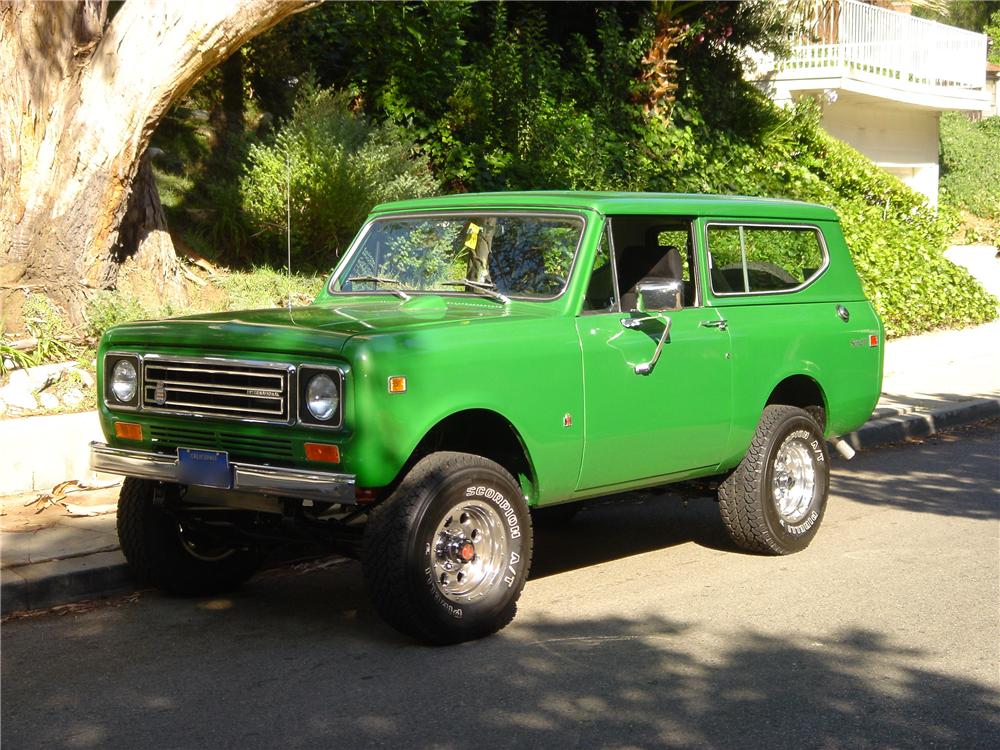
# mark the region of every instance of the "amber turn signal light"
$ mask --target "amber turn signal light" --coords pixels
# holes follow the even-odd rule
[[[388,380],[388,389],[389,393],[404,393],[407,389],[407,381],[405,376],[391,376]]]
[[[312,443],[305,443],[305,453],[308,460],[315,461],[333,463],[340,463],[340,458],[339,447],[336,445]]]
[[[132,423],[116,422],[114,426],[116,437],[129,440],[142,441],[142,428],[140,424]]]

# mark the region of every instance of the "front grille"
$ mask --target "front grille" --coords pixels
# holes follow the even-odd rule
[[[196,425],[182,427],[172,426],[150,426],[150,438],[156,447],[173,449],[179,447],[226,451],[232,459],[246,458],[283,460],[290,461],[295,459],[291,440],[269,437],[247,435],[204,427]]]
[[[234,419],[250,419],[286,423],[290,421],[291,407],[289,403],[291,368],[283,365],[271,366],[222,360],[172,359],[149,357],[143,361],[143,379],[142,408],[147,411],[192,414]]]

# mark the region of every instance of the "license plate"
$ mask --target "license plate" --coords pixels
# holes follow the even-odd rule
[[[228,489],[232,488],[232,472],[227,453],[222,451],[215,451],[196,449],[177,448],[180,483]]]

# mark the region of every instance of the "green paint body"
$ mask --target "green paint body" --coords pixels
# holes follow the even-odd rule
[[[189,429],[224,433],[220,447],[249,460],[285,460],[294,466],[332,469],[356,475],[358,487],[377,488],[392,483],[424,436],[441,421],[466,410],[489,410],[506,419],[518,435],[533,472],[526,490],[531,505],[544,505],[726,471],[742,460],[764,407],[775,388],[789,376],[807,376],[820,386],[826,406],[828,437],[849,432],[868,420],[881,390],[883,327],[865,298],[834,212],[822,206],[764,199],[687,195],[560,193],[474,194],[410,201],[376,207],[371,217],[449,210],[548,211],[581,215],[587,225],[565,292],[550,301],[512,300],[508,305],[466,294],[426,294],[404,301],[386,292],[332,294],[326,289],[307,307],[214,314],[120,325],[108,330],[100,344],[98,363],[108,350],[340,365],[345,369],[344,425],[342,430],[115,412],[102,403],[99,414],[109,445],[152,450],[151,432]],[[661,215],[693,219],[701,305],[673,312],[670,337],[652,374],[636,375],[633,365],[650,359],[663,326],[624,330],[621,312],[580,314],[604,223],[618,215]],[[730,297],[713,295],[708,280],[705,227],[709,222],[735,220],[813,225],[822,231],[830,264],[816,280],[796,293]],[[339,444],[342,458],[340,466],[307,462],[303,445],[308,441]],[[143,424],[144,445],[114,437],[116,419]],[[388,377],[405,375],[407,392],[389,394]],[[839,304],[851,311],[848,323],[836,315]],[[703,325],[725,319],[725,328]]]

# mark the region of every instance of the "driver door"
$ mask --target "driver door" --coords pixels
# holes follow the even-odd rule
[[[618,271],[624,258],[615,257],[615,241],[620,236],[611,230],[604,241],[614,275],[609,310],[585,310],[576,320],[583,361],[585,404],[584,452],[577,490],[582,491],[664,477],[693,470],[714,468],[724,459],[731,423],[732,399],[730,336],[716,309],[701,306],[694,286],[687,307],[667,314],[672,324],[658,361],[649,375],[636,374],[636,365],[650,361],[665,327],[661,316],[620,310],[621,297],[634,298],[634,290],[618,289]],[[633,239],[640,234],[648,238],[667,234],[654,231],[671,217],[615,217],[614,223],[622,222],[623,239],[631,229]],[[696,284],[694,237],[687,226],[685,245],[687,283]],[[639,319],[638,327],[625,327],[622,320]],[[594,270],[594,283],[601,283],[602,268]],[[644,251],[653,252],[650,239]]]

